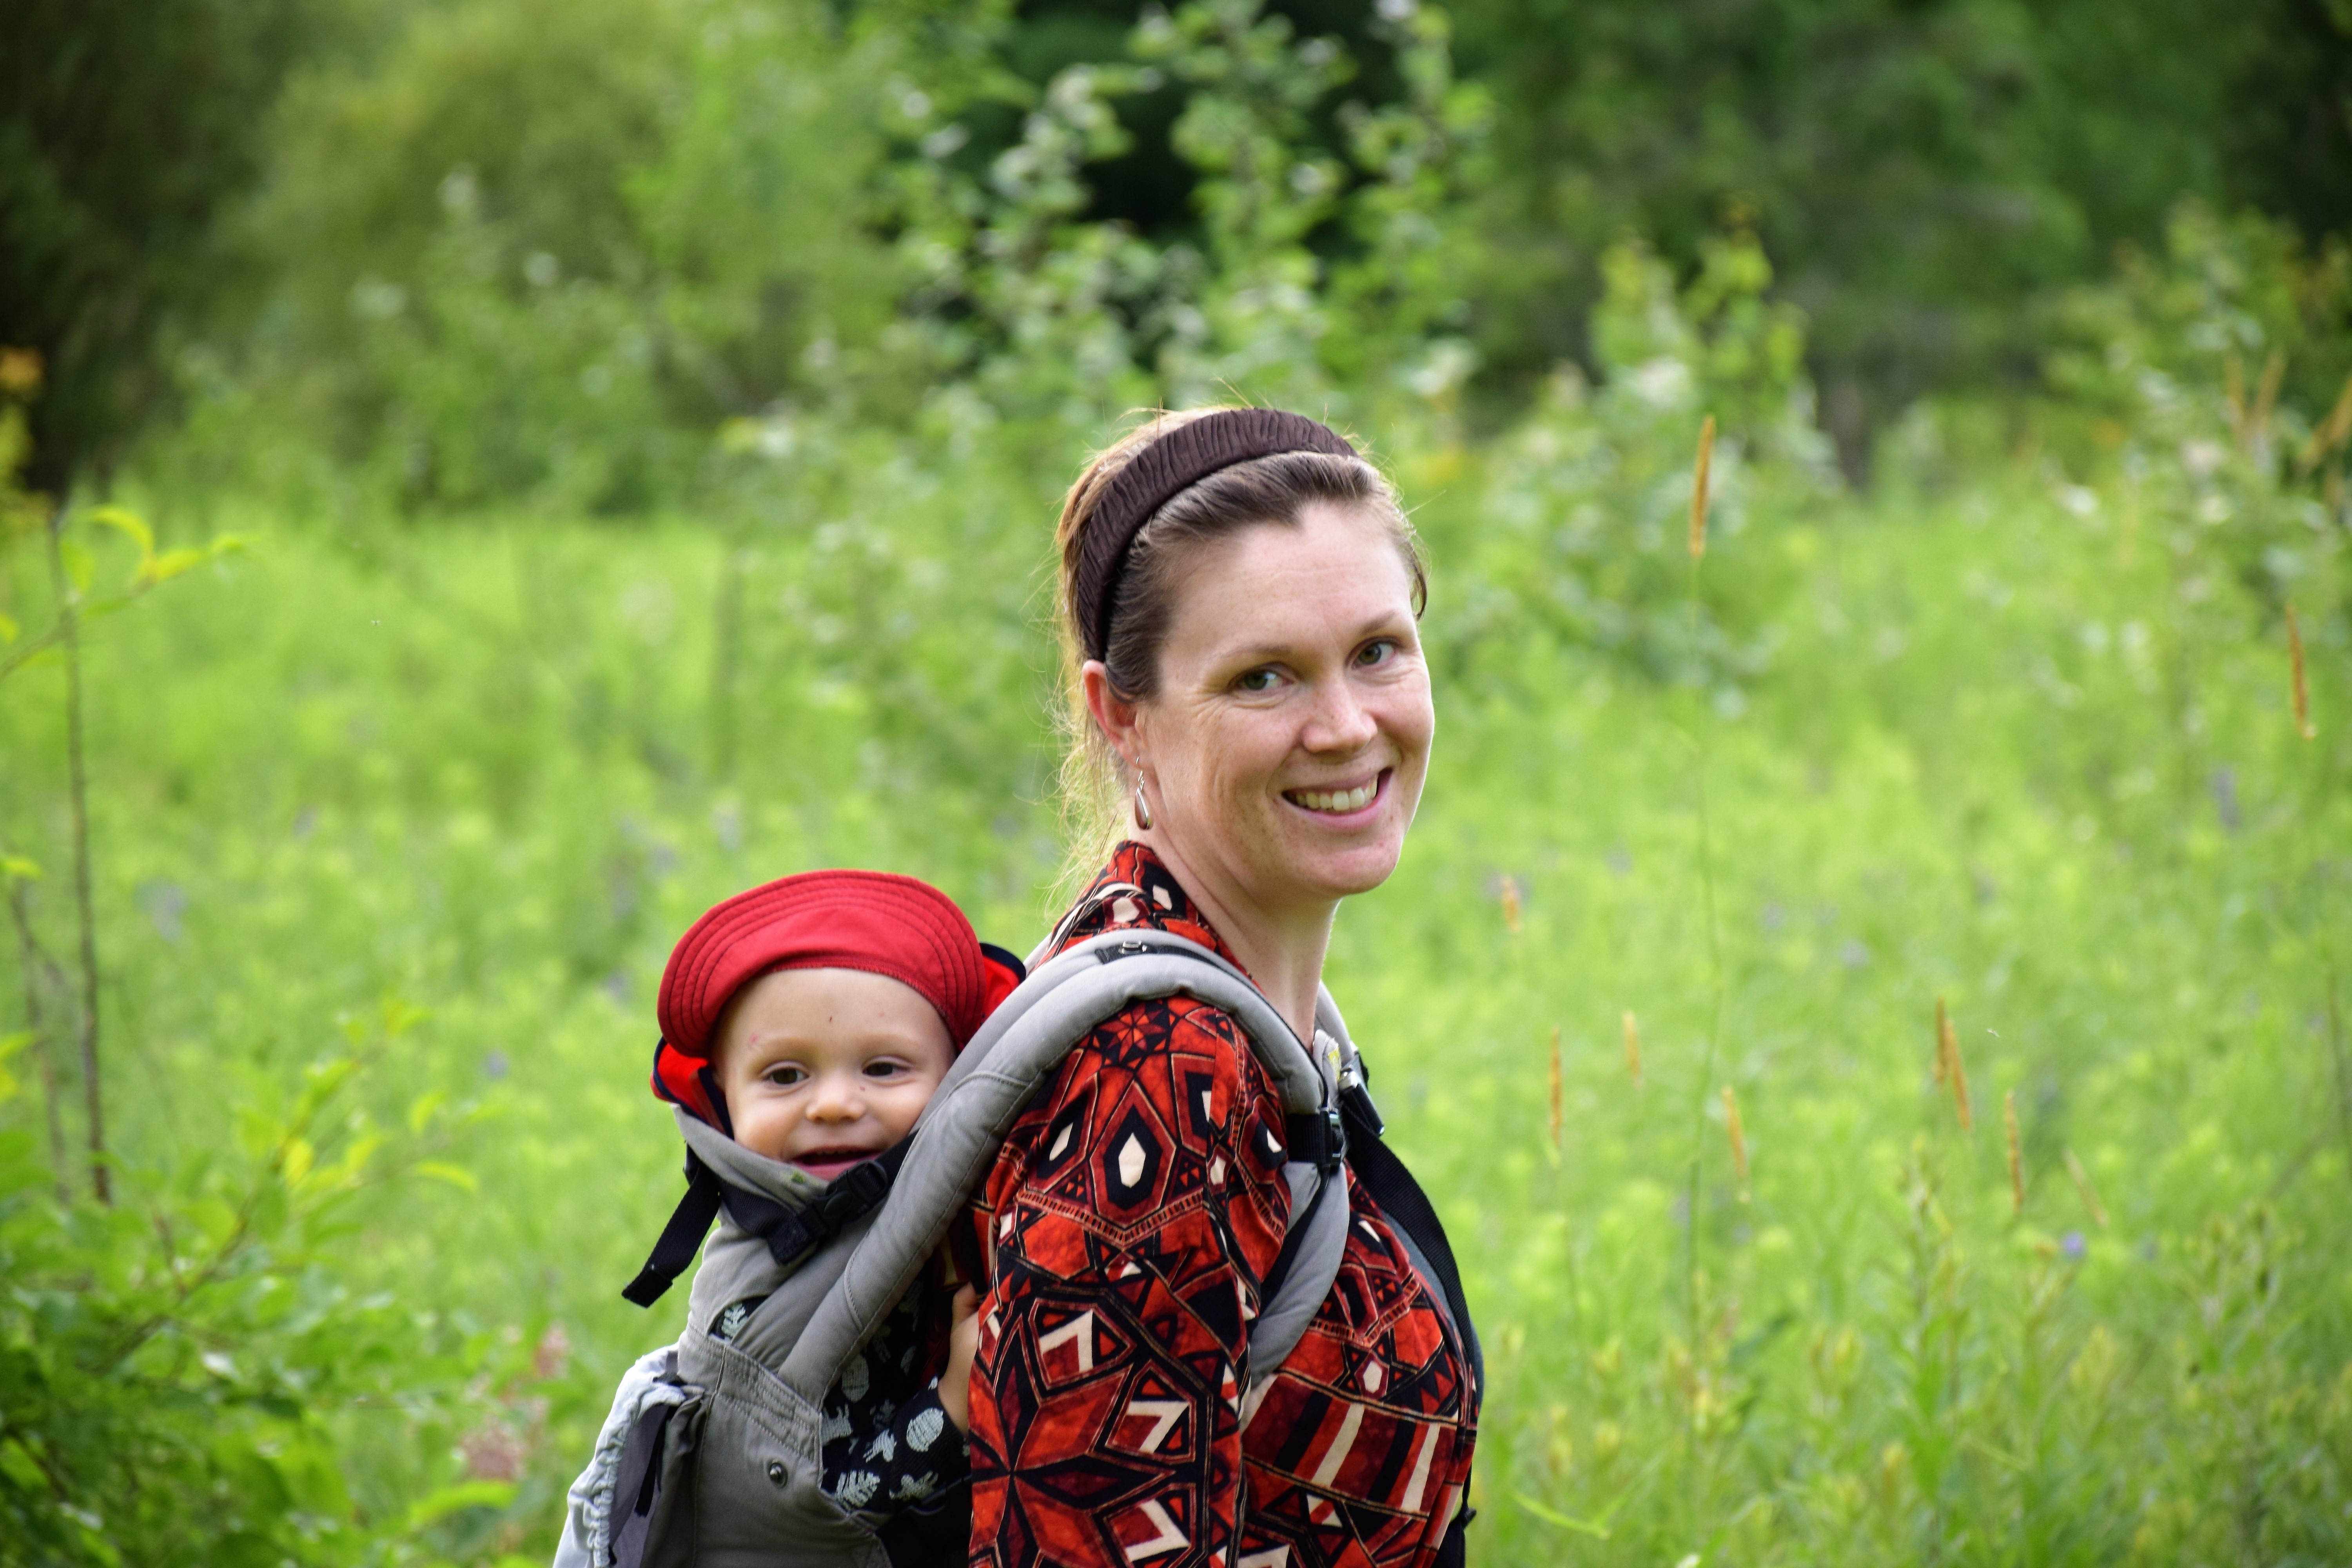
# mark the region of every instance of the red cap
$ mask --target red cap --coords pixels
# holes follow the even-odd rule
[[[662,1033],[653,1076],[653,1092],[723,1128],[726,1123],[708,1066],[717,1021],[736,992],[760,975],[783,969],[847,968],[882,974],[908,985],[933,1005],[959,1051],[1022,976],[1019,961],[982,945],[960,907],[940,891],[911,877],[861,870],[830,870],[790,876],[730,898],[707,911],[677,942],[664,973],[656,1010]]]

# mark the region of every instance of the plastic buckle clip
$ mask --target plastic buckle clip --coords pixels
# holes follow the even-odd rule
[[[1344,1160],[1347,1151],[1347,1136],[1341,1112],[1336,1105],[1326,1105],[1321,1112],[1325,1131],[1324,1146],[1321,1159],[1318,1163],[1321,1172],[1327,1176],[1337,1171]]]

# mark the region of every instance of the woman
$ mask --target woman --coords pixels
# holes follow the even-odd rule
[[[992,1266],[971,1385],[975,1564],[1418,1568],[1456,1560],[1477,1401],[1462,1335],[1385,1215],[1353,1188],[1347,1257],[1314,1325],[1270,1383],[1247,1355],[1260,1283],[1280,1249],[1291,1197],[1281,1173],[1284,1110],[1237,1026],[1217,1008],[1177,998],[1134,1004],[1084,1041],[1009,1132],[980,1205]],[[1271,411],[1226,409],[1159,416],[1101,456],[1072,489],[1057,532],[1076,730],[1065,785],[1094,804],[1105,843],[1121,815],[1133,825],[1055,934],[1055,949],[1122,927],[1153,927],[1202,943],[1241,965],[1305,1040],[1313,1040],[1315,1000],[1338,901],[1382,883],[1394,867],[1422,789],[1435,718],[1415,624],[1426,584],[1411,531],[1391,488],[1342,438],[1311,419]]]

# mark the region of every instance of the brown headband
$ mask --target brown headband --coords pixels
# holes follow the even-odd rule
[[[1074,587],[1075,604],[1090,658],[1106,658],[1116,589],[1137,534],[1158,510],[1179,493],[1213,473],[1249,460],[1291,452],[1316,452],[1332,456],[1359,457],[1350,443],[1324,425],[1304,416],[1271,409],[1240,409],[1217,412],[1179,426],[1143,447],[1114,477],[1084,532]]]

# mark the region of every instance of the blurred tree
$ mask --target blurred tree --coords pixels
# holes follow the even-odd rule
[[[1590,357],[1580,339],[1602,249],[1625,232],[1643,233],[1685,270],[1718,227],[1753,226],[1780,267],[1783,296],[1807,310],[1826,421],[1853,465],[1873,428],[1928,388],[2025,379],[2037,364],[2043,323],[2034,306],[2059,286],[2101,272],[2118,240],[2155,240],[2172,201],[2185,192],[2263,205],[2316,230],[2341,227],[2352,211],[2352,9],[2324,0],[2171,0],[2025,8],[2008,0],[1700,0],[1667,7],[1635,0],[1462,0],[1455,6],[1463,71],[1489,82],[1498,99],[1497,185],[1488,195],[1482,346],[1507,385],[1521,384],[1568,353]]]
[[[168,388],[163,350],[172,327],[202,307],[226,279],[216,216],[256,174],[268,108],[306,37],[307,0],[5,0],[0,6],[0,342],[38,349],[50,367],[50,391],[32,412],[30,484],[56,493],[89,467],[103,468]]]

